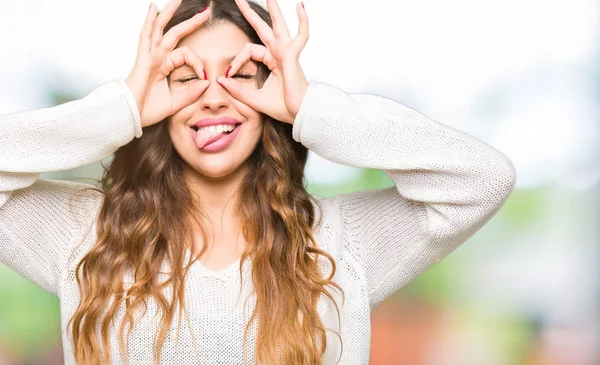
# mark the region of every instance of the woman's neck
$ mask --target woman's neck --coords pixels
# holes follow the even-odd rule
[[[194,195],[198,197],[202,212],[195,217],[200,219],[199,226],[196,230],[193,244],[191,248],[194,255],[198,255],[203,252],[198,258],[205,266],[215,270],[219,270],[230,265],[238,259],[245,249],[245,241],[241,232],[241,221],[238,206],[240,197],[238,192],[247,169],[241,166],[234,173],[222,178],[208,178],[199,174],[195,171],[187,171],[186,178]]]
[[[197,217],[204,217],[201,222],[203,230],[209,242],[213,242],[217,243],[230,240],[232,236],[237,236],[240,228],[240,219],[238,206],[240,198],[238,192],[243,179],[247,170],[243,165],[233,173],[224,177],[218,178],[210,178],[197,173],[195,170],[186,172],[186,178],[192,191],[199,199],[202,211]]]

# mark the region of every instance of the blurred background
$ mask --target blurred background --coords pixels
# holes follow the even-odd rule
[[[301,58],[308,78],[328,82],[346,91],[380,94],[410,106],[439,122],[467,132],[504,152],[515,163],[519,184],[502,210],[465,245],[373,311],[372,365],[600,365],[600,39],[600,0],[453,0],[371,0],[365,3],[354,0],[304,1],[311,21],[311,38]],[[127,76],[135,58],[137,39],[149,2],[145,1],[30,0],[26,2],[0,1],[0,114],[54,105],[83,96],[105,81]],[[57,299],[0,265],[0,365],[62,364]],[[309,191],[324,196],[391,185],[382,172],[335,165],[311,154],[306,173]],[[46,178],[100,177],[101,169],[97,164],[71,171],[47,174]],[[292,33],[296,30],[295,1],[279,0]]]

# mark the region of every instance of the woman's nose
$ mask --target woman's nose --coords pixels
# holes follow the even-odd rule
[[[211,82],[208,87],[200,97],[200,105],[203,110],[209,110],[218,111],[227,108],[230,103],[230,97],[227,91],[215,80],[210,80]]]

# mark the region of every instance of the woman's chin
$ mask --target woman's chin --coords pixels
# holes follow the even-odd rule
[[[218,163],[220,162],[216,161],[212,163],[204,160],[202,164],[198,164],[188,165],[196,174],[202,177],[210,179],[225,179],[229,177],[237,176],[243,168],[243,163],[232,164],[232,161]]]
[[[197,171],[199,174],[206,178],[216,180],[221,180],[225,179],[234,175],[235,170],[203,170],[201,171]]]
[[[175,148],[186,163],[189,171],[201,178],[214,179],[218,179],[222,180],[231,177],[239,176],[245,172],[246,163],[251,155],[251,151],[255,149],[258,142],[258,136],[255,144],[244,143],[230,145],[222,151],[214,152],[209,152],[203,151],[196,146],[187,144],[178,149],[175,143]]]

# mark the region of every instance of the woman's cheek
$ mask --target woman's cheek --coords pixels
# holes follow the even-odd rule
[[[255,110],[253,109],[249,106],[237,100],[233,100],[234,104],[239,113],[249,120],[254,119],[259,117],[259,113]]]
[[[193,116],[194,111],[196,107],[195,103],[185,107],[176,113],[172,115],[169,119],[169,123],[171,128],[185,125],[189,119]]]

